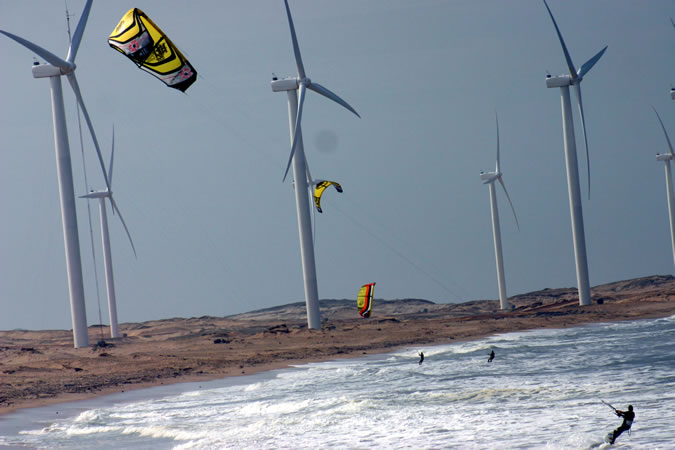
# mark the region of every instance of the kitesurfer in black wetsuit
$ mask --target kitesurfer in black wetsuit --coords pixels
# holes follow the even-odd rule
[[[494,360],[495,356],[494,350],[493,352],[492,350],[490,354],[487,362],[490,363]]]
[[[419,365],[421,365],[422,364],[424,360],[424,356],[423,352],[419,352],[420,359],[419,361]]]
[[[619,417],[623,417],[623,421],[620,427],[614,430],[612,434],[608,436],[610,444],[613,444],[618,437],[625,431],[630,430],[635,417],[632,405],[629,405],[627,411],[615,410],[616,415]]]

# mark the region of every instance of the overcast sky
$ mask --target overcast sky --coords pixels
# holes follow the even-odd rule
[[[345,193],[328,190],[314,222],[319,298],[355,298],[361,284],[376,281],[375,299],[420,298],[443,303],[498,298],[488,190],[478,172],[494,168],[496,144],[495,111],[499,114],[503,176],[521,223],[518,231],[501,190],[499,200],[508,295],[576,285],[562,135],[560,90],[546,88],[545,75],[566,73],[565,60],[544,4],[538,0],[289,0],[307,75],[340,95],[358,111],[362,118],[309,91],[303,118],[305,149],[313,177],[340,181]],[[109,215],[120,323],[174,317],[221,316],[304,300],[295,205],[291,179],[281,182],[290,147],[286,94],[271,92],[270,77],[293,75],[296,70],[283,0],[176,1],[124,0],[94,3],[76,62],[79,84],[107,159],[115,125],[116,158],[112,188],[139,251],[136,260],[117,217]],[[654,156],[668,149],[651,105],[659,111],[671,136],[675,139],[675,103],[668,93],[675,80],[674,0],[550,0],[551,7],[577,67],[608,44],[608,51],[582,82],[591,159],[592,195],[589,202],[578,114],[574,116],[577,133],[591,286],[646,275],[673,273],[663,166]],[[31,78],[32,53],[10,39],[0,36],[4,66],[0,76],[0,187],[0,329],[70,329],[71,323],[56,173],[49,81]],[[185,95],[168,88],[108,46],[107,38],[125,12],[134,6],[143,10],[178,44],[200,75]],[[65,58],[68,46],[63,2],[4,0],[0,4],[0,26]],[[90,201],[100,300],[97,296],[86,200],[77,199],[88,324],[99,323],[99,301],[103,323],[108,323],[99,231],[98,201]],[[85,186],[74,97],[65,78],[63,82],[76,192],[105,186],[87,133],[84,152],[89,186]],[[85,0],[68,0],[74,30]]]

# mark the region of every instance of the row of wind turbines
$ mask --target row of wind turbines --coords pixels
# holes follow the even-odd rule
[[[0,30],[1,33],[24,46],[45,60],[47,64],[34,63],[32,73],[34,78],[49,78],[50,84],[58,181],[63,229],[74,344],[75,349],[88,346],[88,337],[83,278],[70,151],[65,115],[61,77],[66,76],[73,91],[93,140],[105,182],[106,189],[82,195],[85,198],[99,198],[100,204],[101,230],[112,337],[119,336],[110,244],[105,199],[109,200],[114,213],[117,213],[129,239],[135,255],[135,248],[127,226],[112,195],[111,185],[114,151],[114,130],[110,164],[107,172],[93,126],[82,96],[75,73],[76,66],[75,59],[82,39],[93,0],[88,0],[72,37],[67,56],[65,60],[36,44],[6,31]]]
[[[591,298],[585,234],[579,177],[575,133],[569,87],[574,86],[578,105],[586,154],[586,161],[588,184],[588,196],[590,200],[590,188],[591,184],[588,142],[581,90],[581,81],[607,50],[606,46],[577,69],[574,64],[557,23],[546,0],[542,0],[552,21],[562,48],[569,71],[569,73],[553,77],[549,75],[546,79],[547,88],[560,88],[565,158],[576,270],[579,304],[583,306],[591,304]],[[496,196],[495,181],[499,181],[507,197],[519,230],[516,213],[502,178],[500,166],[499,129],[497,121],[497,158],[495,172],[481,172],[480,177],[490,188],[491,211],[500,305],[501,310],[512,309],[507,299],[500,225]],[[665,136],[671,152],[657,155],[657,160],[665,162],[666,180],[673,258],[675,263],[675,196],[673,192],[670,162],[675,156],[668,134],[658,112],[654,109]],[[671,98],[675,100],[675,89],[671,89]]]
[[[21,44],[45,60],[48,64],[34,64],[33,69],[33,78],[50,78],[59,189],[61,207],[74,344],[75,348],[88,347],[88,339],[83,279],[69,142],[67,132],[61,82],[61,76],[65,75],[70,83],[82,111],[96,149],[106,186],[104,190],[91,192],[80,197],[99,200],[102,241],[111,327],[111,337],[119,337],[116,303],[107,215],[105,200],[109,200],[114,213],[118,215],[136,255],[135,247],[127,226],[112,195],[111,185],[114,153],[114,129],[110,164],[107,172],[93,126],[82,97],[75,75],[75,58],[82,39],[93,0],[87,0],[73,37],[65,60],[36,44],[1,29],[1,33]],[[305,73],[288,2],[284,0],[298,72],[298,76],[279,80],[275,78],[272,82],[272,91],[277,92],[286,91],[288,95],[291,138],[291,150],[283,180],[285,180],[292,162],[294,175],[297,212],[309,328],[321,328],[310,212],[309,189],[322,180],[313,180],[306,162],[302,140],[301,121],[305,96],[307,89],[314,91],[334,101],[360,117],[350,105],[328,89],[308,78]]]
[[[105,183],[105,189],[87,194],[82,197],[99,199],[104,256],[112,337],[119,336],[106,207],[106,198],[110,201],[113,212],[118,215],[135,253],[135,248],[128,229],[112,196],[111,184],[113,171],[114,135],[110,162],[107,170],[75,76],[75,58],[82,39],[93,0],[87,0],[65,60],[37,45],[11,33],[0,30],[4,34],[43,58],[48,63],[33,65],[33,78],[49,78],[50,82],[59,186],[74,343],[75,348],[88,346],[88,341],[82,271],[69,144],[67,134],[61,80],[63,74],[67,77],[82,111],[95,146]],[[296,76],[279,79],[274,77],[271,83],[272,92],[287,92],[291,149],[283,179],[284,181],[292,164],[308,327],[314,329],[321,328],[321,322],[313,240],[311,226],[309,190],[320,180],[313,180],[310,174],[303,145],[301,124],[304,102],[308,89],[333,101],[359,117],[355,109],[333,92],[307,77],[301,55],[288,0],[284,1],[297,70]],[[589,305],[591,301],[574,128],[569,87],[574,86],[580,113],[588,165],[588,146],[580,85],[583,78],[604,54],[606,47],[577,69],[572,61],[560,31],[547,2],[543,0],[561,44],[570,73],[545,79],[548,88],[560,88],[561,96],[565,154],[580,305]],[[497,158],[494,172],[481,173],[480,178],[489,185],[500,303],[502,309],[510,309],[507,299],[495,181],[499,182],[505,192],[518,227],[518,219],[502,178],[500,159],[498,118],[497,123]],[[675,231],[673,219],[675,209],[669,163],[675,156],[670,145],[670,153],[656,156],[658,160],[665,160],[674,254],[675,259]],[[590,193],[590,167],[587,172]]]

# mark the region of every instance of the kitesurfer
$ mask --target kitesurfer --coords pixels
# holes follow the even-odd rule
[[[419,361],[419,365],[421,365],[422,364],[424,360],[424,356],[423,352],[419,352],[420,359]]]
[[[495,354],[493,350],[492,350],[490,354],[487,362],[490,363],[494,360],[495,356]]]
[[[630,430],[635,417],[632,405],[629,405],[627,411],[615,410],[615,414],[619,417],[622,417],[623,419],[621,426],[616,429],[608,436],[610,444],[613,444],[618,437],[625,431]]]

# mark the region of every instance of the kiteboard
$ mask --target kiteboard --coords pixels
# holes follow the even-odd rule
[[[611,446],[612,442],[613,432],[609,432],[606,436],[605,438],[605,442],[610,444]]]
[[[611,438],[613,434],[614,433],[610,432],[605,437],[603,441],[595,443],[589,446],[589,449],[597,449],[601,448],[604,449],[609,448],[613,445],[611,443],[610,445]]]

